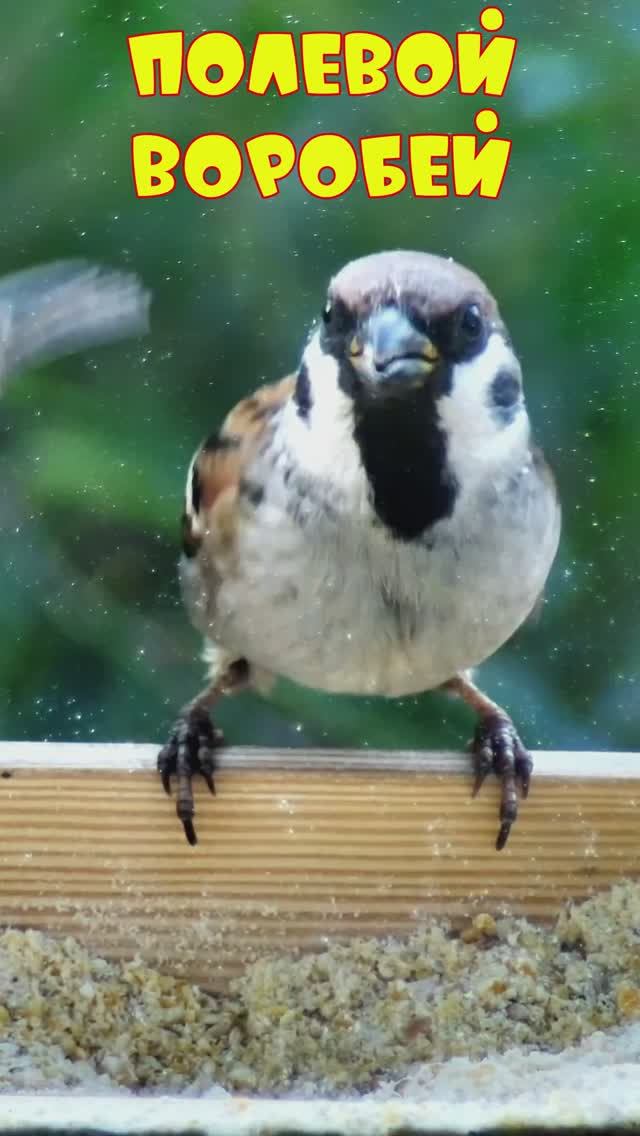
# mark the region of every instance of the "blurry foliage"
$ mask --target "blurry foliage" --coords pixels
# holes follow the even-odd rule
[[[367,133],[472,130],[473,111],[488,100],[462,98],[454,91],[423,102],[396,89],[365,99],[233,95],[215,102],[187,92],[178,99],[137,100],[124,39],[131,32],[185,27],[188,38],[206,29],[232,30],[248,47],[260,30],[373,29],[395,42],[424,26],[450,35],[476,26],[480,3],[326,0],[324,4],[185,0],[31,1],[3,6],[0,16],[1,272],[73,254],[135,267],[154,292],[153,335],[143,342],[103,350],[15,380],[0,409],[0,499],[2,598],[0,613],[0,734],[7,737],[160,740],[175,710],[200,683],[199,644],[179,606],[174,564],[184,472],[194,447],[241,394],[293,367],[329,276],[346,260],[381,247],[418,247],[453,256],[477,270],[494,289],[523,361],[533,423],[558,475],[565,512],[564,536],[543,615],[483,668],[484,683],[511,708],[533,747],[639,747],[640,386],[638,380],[640,34],[635,0],[517,3],[506,6],[505,31],[520,38],[509,90],[499,104],[502,132],[515,143],[501,200],[368,201],[359,183],[346,197],[327,204],[308,197],[291,178],[278,199],[264,203],[249,179],[221,203],[206,203],[181,186],[170,198],[143,203],[134,198],[129,167],[129,136],[144,129],[170,134],[183,144],[200,133],[221,130],[241,140],[266,129],[286,132],[298,143],[316,132],[338,130],[354,138]],[[468,712],[434,694],[397,703],[322,696],[281,682],[268,702],[248,695],[223,707],[220,718],[232,741],[414,746],[458,745],[470,731]]]

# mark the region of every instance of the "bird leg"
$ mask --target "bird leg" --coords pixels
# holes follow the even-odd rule
[[[190,703],[186,705],[174,725],[168,741],[158,754],[157,765],[165,791],[171,796],[171,778],[175,774],[177,784],[176,803],[176,812],[184,828],[186,838],[190,845],[195,845],[197,841],[193,820],[195,809],[192,784],[193,776],[198,773],[203,777],[211,793],[215,795],[215,787],[213,777],[215,766],[214,753],[225,742],[222,732],[214,726],[208,710],[221,696],[237,692],[248,685],[249,667],[245,659],[240,659],[230,665]]]
[[[473,792],[475,798],[487,776],[491,771],[499,778],[501,786],[500,827],[496,842],[496,849],[501,850],[505,847],[512,826],[518,815],[518,787],[524,799],[528,794],[531,774],[533,767],[532,759],[522,743],[508,714],[498,705],[479,690],[468,676],[462,674],[444,684],[444,689],[460,697],[475,710],[479,717],[471,747],[473,756],[475,777]]]

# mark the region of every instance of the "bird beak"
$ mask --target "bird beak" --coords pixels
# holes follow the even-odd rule
[[[392,305],[375,310],[349,344],[350,359],[357,372],[364,378],[376,383],[421,383],[433,370],[439,358],[439,352],[429,337],[418,329],[404,312]]]

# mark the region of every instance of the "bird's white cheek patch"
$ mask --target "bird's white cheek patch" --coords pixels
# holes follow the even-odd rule
[[[345,489],[359,490],[365,483],[358,449],[353,437],[353,402],[340,388],[338,380],[338,362],[333,356],[322,352],[317,331],[307,345],[303,357],[307,370],[310,388],[311,404],[307,417],[301,417],[293,400],[287,407],[284,419],[287,446],[294,454],[301,468],[319,478],[339,485]]]
[[[518,404],[508,418],[497,413],[491,394],[492,385],[499,374],[508,373],[520,379],[521,375],[518,362],[501,335],[493,332],[482,355],[454,366],[451,393],[438,401],[438,410],[440,421],[447,435],[449,463],[454,471],[464,478],[478,462],[498,463],[527,442],[529,434],[529,424],[523,400]]]

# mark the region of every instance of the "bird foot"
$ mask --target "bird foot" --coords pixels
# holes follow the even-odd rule
[[[501,850],[505,847],[512,827],[518,816],[518,788],[523,798],[528,796],[533,761],[521,741],[510,718],[506,714],[497,712],[484,715],[477,726],[472,745],[475,776],[473,796],[477,795],[489,773],[493,772],[501,782],[500,827],[496,841],[496,849]]]
[[[215,787],[213,777],[215,768],[214,757],[215,750],[223,744],[223,733],[215,728],[207,710],[197,706],[186,710],[175,723],[170,738],[158,755],[157,766],[166,793],[171,796],[171,780],[174,775],[177,783],[176,806],[177,815],[183,825],[186,838],[190,845],[195,845],[197,841],[193,820],[195,809],[192,784],[193,775],[199,774],[203,777],[211,793],[215,795]]]

